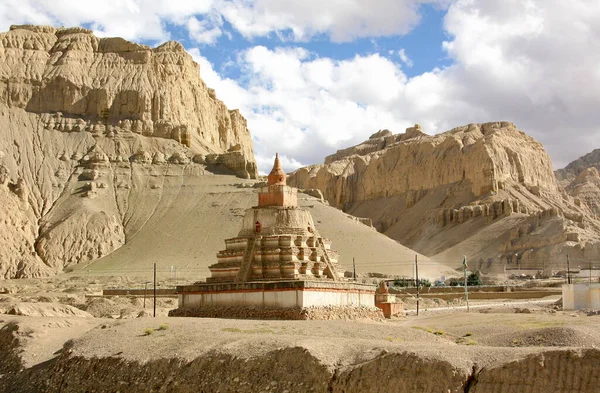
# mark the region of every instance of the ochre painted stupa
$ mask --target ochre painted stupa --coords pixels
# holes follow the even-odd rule
[[[337,253],[330,249],[330,241],[320,236],[308,211],[297,206],[297,189],[286,185],[286,177],[277,154],[274,165],[268,177],[268,185],[260,189],[258,196],[258,205],[246,211],[241,230],[237,237],[225,240],[226,249],[217,254],[218,263],[209,267],[212,276],[206,282],[245,282],[259,280],[281,280],[302,278],[339,280],[343,273],[337,264]]]
[[[178,286],[179,308],[170,315],[294,319],[305,319],[322,315],[318,310],[327,310],[329,318],[332,309],[339,314],[356,315],[358,307],[362,316],[377,315],[375,304],[375,286],[346,281],[339,266],[337,253],[330,249],[330,241],[320,235],[309,212],[298,206],[297,189],[286,185],[286,175],[276,154],[273,168],[268,177],[268,184],[258,192],[258,205],[246,210],[241,229],[236,237],[225,240],[225,249],[217,253],[217,263],[209,266],[211,276],[203,283],[186,286]]]

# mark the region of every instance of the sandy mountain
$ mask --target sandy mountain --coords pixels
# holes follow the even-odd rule
[[[600,216],[600,178],[599,174],[600,168],[600,149],[597,149],[574,161],[562,169],[555,171],[555,174],[559,182],[571,196],[590,207],[593,212],[596,216]]]
[[[122,246],[144,224],[160,199],[162,184],[181,180],[181,172],[204,173],[206,169],[227,172],[245,178],[255,178],[257,174],[251,138],[244,119],[238,111],[229,111],[199,77],[199,67],[177,42],[168,42],[154,49],[117,38],[99,38],[83,28],[56,28],[44,26],[13,26],[9,32],[0,34],[0,218],[4,224],[0,227],[0,277],[34,277],[58,272],[68,265],[95,260]]]
[[[567,188],[571,182],[573,182],[580,173],[589,168],[593,167],[599,171],[600,171],[600,149],[596,149],[591,152],[568,164],[565,168],[555,171],[555,174],[559,182],[563,187]]]
[[[356,216],[370,218],[378,230],[405,245],[450,266],[457,266],[465,254],[472,268],[500,271],[517,267],[565,269],[567,253],[578,264],[586,264],[600,257],[600,223],[594,216],[590,206],[567,194],[557,182],[553,172],[550,159],[541,144],[507,121],[463,126],[434,136],[423,133],[418,125],[396,135],[386,130],[380,131],[361,144],[342,150],[326,158],[324,164],[301,168],[289,176],[288,183],[299,188],[320,189],[331,205]]]

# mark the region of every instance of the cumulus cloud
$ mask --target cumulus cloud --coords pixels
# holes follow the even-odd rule
[[[296,0],[224,0],[220,6],[223,16],[245,37],[265,36],[273,32],[291,32],[292,39],[303,41],[320,34],[326,34],[335,42],[345,42],[362,37],[375,37],[397,35],[403,35],[409,32],[420,20],[419,7],[420,3],[436,3],[442,5],[447,1],[423,0],[372,0],[368,1],[358,0],[337,1],[307,0],[300,2]]]
[[[106,0],[98,2],[75,0],[63,0],[59,1],[45,0],[3,0],[0,4],[0,28],[6,31],[11,24],[46,24],[58,26],[66,26],[89,25],[99,36],[117,36],[132,40],[167,40],[170,36],[163,22],[168,22],[185,26],[193,15],[209,13],[213,6],[214,0]]]
[[[407,67],[411,68],[413,65],[413,64],[412,60],[408,57],[404,48],[401,49],[395,52],[394,51],[390,51],[390,54],[397,54],[400,59]]]
[[[272,50],[257,45],[240,54],[238,60],[247,83],[244,87],[231,79],[221,78],[208,61],[195,49],[189,51],[201,65],[201,75],[207,84],[215,89],[219,98],[232,107],[238,107],[247,119],[255,142],[255,151],[260,170],[266,173],[272,164],[272,157],[277,150],[282,157],[282,164],[287,171],[292,170],[301,165],[322,162],[325,155],[330,154],[340,147],[358,143],[380,128],[404,129],[411,123],[390,110],[406,82],[406,77],[397,65],[377,54],[340,61],[327,58],[317,58],[303,48],[280,48]]]
[[[460,0],[452,4],[445,18],[445,27],[454,39],[445,43],[445,48],[456,63],[440,75],[441,83],[449,82],[453,87],[451,97],[478,115],[458,114],[447,118],[456,123],[474,120],[504,119],[513,121],[521,128],[543,142],[558,167],[599,145],[600,137],[600,75],[598,71],[600,62],[600,3],[581,0],[566,2],[558,0],[511,0],[503,2]]]
[[[323,34],[338,42],[345,42],[360,37],[375,37],[406,34],[420,21],[419,5],[423,3],[443,4],[447,0],[372,0],[368,2],[357,0],[338,1],[308,0],[301,2],[293,0],[107,0],[100,2],[73,0],[3,0],[0,6],[0,29],[5,30],[12,24],[29,23],[72,26],[77,25],[89,25],[98,35],[122,37],[131,40],[167,40],[170,35],[165,22],[176,24],[188,30],[189,36],[199,44],[214,44],[221,35],[231,33],[222,31],[221,18],[226,18],[233,28],[248,38],[272,35],[281,39],[307,40],[316,35]]]
[[[196,43],[212,45],[216,43],[223,33],[220,27],[223,23],[219,14],[212,13],[209,17],[199,20],[195,17],[188,18],[185,24],[189,33],[190,38]]]

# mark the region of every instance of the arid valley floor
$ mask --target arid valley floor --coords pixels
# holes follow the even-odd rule
[[[101,290],[107,286],[140,287],[146,281],[133,277],[92,277],[66,275],[48,279],[0,281],[0,346],[4,355],[0,360],[0,381],[4,391],[19,392],[46,391],[64,392],[101,391],[140,392],[217,392],[383,392],[387,391],[402,392],[595,392],[599,382],[597,363],[600,359],[600,314],[584,312],[564,312],[555,304],[559,296],[552,296],[536,301],[471,301],[471,312],[461,309],[431,312],[431,302],[422,306],[420,314],[384,320],[273,321],[166,317],[168,310],[176,307],[176,298],[158,298],[157,318],[152,318],[152,299],[148,299],[145,309],[141,297],[101,297]]]

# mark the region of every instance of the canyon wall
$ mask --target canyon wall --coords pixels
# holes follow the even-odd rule
[[[83,28],[55,28],[47,26],[12,26],[9,32],[0,34],[0,201],[1,238],[5,245],[0,252],[0,278],[35,277],[56,273],[71,265],[93,261],[110,253],[124,244],[144,223],[161,197],[161,185],[175,176],[200,176],[210,171],[235,175],[245,178],[256,178],[257,172],[251,137],[244,118],[237,110],[229,110],[201,80],[199,67],[177,42],[168,42],[154,49],[117,38],[99,38]]]
[[[600,216],[600,149],[596,149],[572,162],[562,169],[555,171],[555,174],[559,182],[571,196],[582,202],[591,208],[596,216]]]
[[[552,170],[551,160],[541,144],[507,121],[479,124],[471,124],[432,136],[425,134],[418,125],[407,129],[405,133],[395,135],[387,130],[380,131],[361,144],[339,151],[325,159],[325,164],[301,168],[288,177],[289,184],[301,188],[320,189],[331,204],[355,216],[370,218],[379,231],[424,254],[452,265],[459,264],[463,255],[476,260],[475,267],[483,269],[528,265],[533,268],[559,266],[568,252],[584,260],[597,258],[600,224],[594,215],[593,193],[587,192],[588,197],[568,194],[558,182]]]

